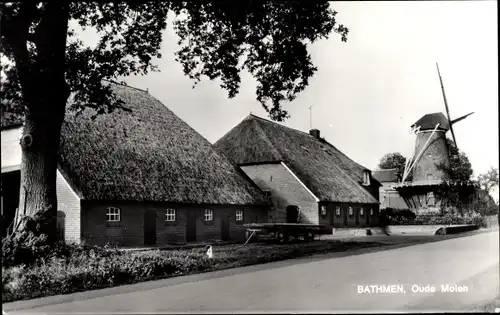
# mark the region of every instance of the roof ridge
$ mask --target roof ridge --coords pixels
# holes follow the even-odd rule
[[[309,133],[301,130],[290,127],[268,119],[266,119],[251,113],[249,116],[252,116],[261,120],[265,122],[268,122],[286,128],[299,132],[309,135]]]
[[[103,81],[106,81],[114,84],[119,85],[130,88],[135,89],[140,91],[145,92],[149,94],[149,93],[148,89],[144,90],[127,84],[126,83],[124,84],[120,82],[115,81],[106,79],[103,79]]]

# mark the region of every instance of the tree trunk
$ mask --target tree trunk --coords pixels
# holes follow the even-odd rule
[[[47,234],[49,241],[55,241],[57,237],[56,229],[57,219],[56,177],[60,136],[62,123],[64,118],[64,114],[66,99],[61,98],[55,101],[57,104],[52,103],[50,107],[45,104],[34,104],[33,108],[40,108],[42,110],[26,115],[23,135],[20,142],[22,150],[21,179],[19,211],[16,220],[25,215],[33,218],[36,214],[40,216],[38,220],[40,234]],[[43,108],[51,108],[51,113],[44,113]],[[20,229],[25,228],[25,222],[20,222]]]
[[[64,119],[66,103],[70,93],[69,87],[65,79],[66,47],[69,13],[69,5],[67,1],[58,0],[45,3],[41,5],[27,2],[22,4],[17,13],[4,21],[5,39],[12,51],[22,92],[23,103],[26,109],[24,130],[20,143],[22,150],[20,197],[18,213],[15,220],[15,227],[17,231],[21,230],[26,227],[27,220],[20,220],[24,215],[35,219],[35,225],[29,226],[29,230],[33,231],[37,234],[46,234],[51,242],[57,239],[56,227],[57,221],[56,175],[61,127]],[[28,41],[36,47],[28,51]],[[37,17],[41,18],[38,23],[34,23]]]

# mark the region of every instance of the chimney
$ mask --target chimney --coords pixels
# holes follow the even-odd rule
[[[320,139],[320,130],[316,129],[311,129],[309,133],[310,133],[310,135],[318,139]]]

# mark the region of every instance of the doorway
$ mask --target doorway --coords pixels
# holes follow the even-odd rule
[[[333,209],[332,208],[329,212],[327,209],[327,213],[329,217],[329,221],[331,226],[334,226],[335,222],[335,218],[336,212],[335,214]]]
[[[229,241],[230,237],[229,222],[229,216],[227,216],[221,218],[221,239],[224,241]]]
[[[147,245],[155,245],[156,243],[156,211],[146,210],[144,214],[144,244]]]
[[[196,236],[197,233],[196,228],[196,213],[193,211],[187,211],[186,231],[186,242],[196,242],[197,237]]]
[[[299,214],[299,210],[298,206],[291,205],[286,207],[286,219],[287,223],[297,223],[298,221]]]
[[[342,207],[342,211],[341,209],[343,216],[343,225],[347,227],[348,225],[348,212],[346,207]]]
[[[66,216],[64,212],[62,211],[57,211],[57,221],[56,226],[58,238],[58,240],[63,241],[65,240],[65,218]]]

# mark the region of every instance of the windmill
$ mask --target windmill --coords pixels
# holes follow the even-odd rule
[[[402,181],[406,179],[411,172],[413,172],[413,182],[428,181],[441,181],[444,173],[436,166],[442,164],[449,165],[449,153],[446,141],[446,133],[449,129],[451,133],[453,141],[458,148],[457,143],[453,127],[453,125],[474,113],[472,112],[453,120],[451,120],[447,101],[443,83],[437,63],[436,64],[439,78],[446,112],[446,118],[442,112],[427,114],[425,115],[412,125],[412,132],[417,135],[414,154],[406,163]]]

